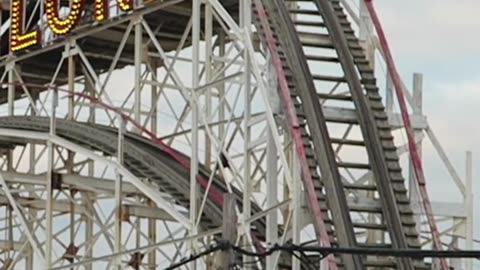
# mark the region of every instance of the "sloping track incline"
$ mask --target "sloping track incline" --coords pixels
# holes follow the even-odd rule
[[[296,142],[301,162],[308,163],[309,171],[302,170],[304,185],[313,180],[316,199],[309,194],[309,202],[316,200],[321,209],[323,221],[317,222],[328,233],[331,246],[353,247],[420,248],[416,226],[403,178],[391,130],[372,68],[338,0],[254,0],[254,9],[260,38],[272,57],[280,59],[281,67],[276,67],[280,77],[279,92],[285,111],[294,110],[296,115],[288,118],[291,131],[295,138],[295,132],[301,133],[301,140]],[[356,269],[426,269],[424,262],[405,258],[397,259],[388,258],[349,256],[344,255],[336,259],[336,268]],[[387,240],[382,243],[378,241],[366,241],[357,232],[378,232],[387,235]],[[352,171],[360,172],[374,181],[348,182],[341,176]],[[341,155],[341,148],[356,148],[358,153],[364,153],[361,161],[349,160]],[[372,195],[373,204],[356,204],[350,199],[359,193]],[[336,110],[344,113],[326,118],[325,111],[329,109],[328,104],[333,104]],[[377,215],[374,219],[358,219],[360,213]],[[342,136],[331,134],[340,129],[346,130]],[[288,83],[288,89],[282,89],[282,79]],[[355,128],[358,132],[353,140],[350,135]],[[317,225],[317,237],[321,227]]]
[[[137,177],[149,179],[157,185],[160,191],[170,194],[178,205],[188,208],[189,204],[189,195],[190,189],[189,170],[184,167],[169,154],[147,139],[138,135],[127,133],[124,142],[124,166]],[[116,156],[117,142],[117,130],[106,126],[87,124],[72,121],[56,119],[56,134],[61,137],[91,150],[99,152],[107,156]],[[223,194],[228,192],[226,185],[220,177],[215,176],[202,215],[200,225],[203,229],[217,228],[221,225],[223,200],[219,200]],[[0,128],[4,128],[43,132],[49,132],[49,118],[43,117],[29,117],[15,116],[13,117],[0,117]],[[263,218],[253,222],[252,234],[262,241],[265,234],[265,226]],[[201,177],[208,179],[210,172],[200,165],[200,173]],[[238,190],[233,189],[240,206],[243,196]],[[258,212],[262,210],[257,206],[252,204],[252,212]],[[11,140],[11,138],[3,136],[0,140]],[[170,148],[187,160],[189,158]],[[206,185],[200,184],[203,189]]]

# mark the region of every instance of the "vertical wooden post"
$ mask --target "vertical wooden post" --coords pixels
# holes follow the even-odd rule
[[[423,116],[423,75],[418,73],[413,73],[413,86],[412,90],[414,106],[412,115],[415,117],[420,118]],[[409,195],[411,203],[420,209],[422,209],[422,200],[416,178],[415,174],[415,170],[411,160],[409,163]],[[417,146],[418,155],[421,160],[422,156],[422,141],[420,141],[416,144]],[[415,218],[416,224],[417,231],[421,231],[421,222],[420,215]],[[420,136],[423,132],[423,130],[414,127],[414,137]]]
[[[222,236],[223,240],[228,242],[234,244],[236,240],[237,216],[236,218],[235,205],[236,203],[234,195],[229,193],[224,194],[223,217],[222,232]],[[230,267],[235,261],[235,253],[231,250],[225,250],[222,255],[222,269],[230,269]]]
[[[466,236],[465,241],[466,239],[466,243],[465,250],[473,250],[474,246],[473,233],[474,235],[474,198],[473,173],[473,161],[472,152],[468,151],[466,154],[466,183],[465,206],[467,213],[465,231]],[[465,270],[474,270],[473,266],[474,260],[472,259],[465,259]]]

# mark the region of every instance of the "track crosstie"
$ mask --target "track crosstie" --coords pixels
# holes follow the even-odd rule
[[[299,124],[305,153],[304,159],[309,165],[311,178],[314,182],[318,203],[321,207],[326,230],[330,236],[330,244],[341,246],[368,246],[400,248],[420,248],[416,226],[399,164],[399,159],[394,145],[392,133],[372,69],[358,40],[355,35],[339,2],[335,0],[275,1],[262,1],[262,5],[268,15],[269,31],[274,34],[276,46],[270,46],[266,40],[265,30],[257,13],[257,28],[261,29],[261,37],[272,54],[277,53],[282,61],[282,67]],[[370,268],[375,267],[401,269],[421,269],[425,267],[423,263],[409,259],[371,258],[352,258],[344,255],[341,260],[337,259],[338,265],[350,269]],[[354,197],[360,193],[367,193],[371,195],[371,204],[357,204]],[[354,148],[363,158],[361,162],[342,153],[343,148]],[[363,181],[350,182],[343,176],[354,173],[363,175]],[[356,115],[352,118],[344,117],[340,114],[326,117],[324,112],[328,110]],[[387,235],[388,240],[381,242],[367,241],[375,234],[380,235]],[[362,231],[367,233],[367,237],[355,236]],[[368,215],[368,219],[359,219],[360,213]],[[339,130],[344,130],[341,135],[331,135]]]
[[[163,192],[170,194],[176,203],[185,207],[189,206],[189,177],[188,168],[184,168],[181,164],[175,161],[169,154],[147,139],[132,133],[128,133],[125,142],[125,165],[136,177],[150,179]],[[111,127],[99,125],[91,125],[65,120],[57,119],[56,124],[57,135],[94,151],[98,151],[108,156],[116,156],[116,141],[117,131]],[[49,118],[43,117],[0,117],[0,127],[14,129],[42,132],[49,132]],[[222,202],[210,198],[207,202],[200,223],[203,229],[216,228],[220,225],[222,213]],[[210,192],[221,194],[228,192],[224,182],[221,178],[215,177]],[[264,235],[265,227],[263,219],[259,219],[253,226],[258,231],[258,235]],[[202,177],[208,176],[209,172],[201,166],[200,171]],[[242,198],[240,193],[234,189],[238,202]],[[253,204],[253,211],[258,212],[259,208]]]

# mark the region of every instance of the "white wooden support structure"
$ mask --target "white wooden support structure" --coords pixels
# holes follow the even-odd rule
[[[255,253],[263,247],[290,242],[298,245],[311,239],[312,218],[306,203],[300,165],[280,104],[275,73],[271,68],[268,53],[255,34],[251,0],[233,1],[209,0],[134,0],[132,11],[118,5],[121,0],[111,2],[110,18],[96,22],[88,9],[71,34],[64,35],[50,31],[39,0],[24,19],[25,26],[34,25],[43,32],[41,43],[20,53],[0,56],[0,82],[5,82],[0,114],[0,247],[0,260],[11,264],[10,270],[20,267],[30,270],[44,267],[51,269],[162,269],[204,250],[222,235],[222,208],[227,205],[233,222],[227,222],[231,241]],[[459,244],[473,245],[472,154],[467,155],[467,174],[464,180],[455,170],[421,110],[421,77],[417,74],[412,94],[407,91],[418,144],[424,139],[430,139],[465,199],[462,203],[433,202],[438,215],[451,216],[458,224],[444,234],[460,234]],[[358,26],[362,46],[366,47],[370,61],[375,59],[376,42],[368,15],[362,3],[359,15],[348,3],[357,0],[340,0],[350,20]],[[279,252],[254,265],[250,256],[243,256],[244,269],[277,269],[279,263],[292,262],[291,269],[301,270],[301,260]],[[353,123],[357,118],[356,110],[325,104],[324,117],[333,121]],[[395,101],[391,91],[387,91],[386,102],[390,125],[396,130],[402,130],[401,116],[394,113]],[[358,198],[349,197],[346,203],[360,207],[380,207],[378,200],[362,195]],[[187,265],[188,269],[204,269],[206,265],[202,259]],[[302,1],[288,4],[290,9],[303,8]],[[5,20],[0,31],[6,34],[11,21]],[[474,270],[470,260],[461,264],[468,270]],[[299,34],[316,43],[320,38]],[[358,181],[363,184],[372,176],[364,175]],[[34,16],[39,10],[42,20],[34,21]],[[303,15],[293,15],[295,21],[302,20]],[[405,147],[399,146],[398,153],[405,153]],[[224,205],[222,197],[225,193],[229,198]],[[415,212],[421,214],[421,207],[413,207]],[[62,179],[53,186],[52,178]]]
[[[122,240],[123,236],[122,229],[123,209],[122,205],[123,193],[123,178],[120,172],[116,171],[115,188],[115,210],[116,219],[114,227],[115,231],[115,252],[118,253],[122,252]],[[118,119],[119,125],[118,129],[117,152],[117,160],[119,164],[123,164],[124,160],[124,134],[126,130],[126,124],[124,119],[120,116]],[[117,256],[113,264],[116,269],[119,270],[123,269],[122,263],[121,256]]]

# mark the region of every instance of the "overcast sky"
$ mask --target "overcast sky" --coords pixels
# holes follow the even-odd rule
[[[480,0],[418,0],[384,1],[378,0],[374,2],[387,35],[399,70],[407,85],[411,85],[411,77],[413,72],[420,72],[424,74],[424,110],[431,125],[449,156],[463,178],[465,174],[465,150],[471,150],[474,154],[474,162],[475,202],[477,206],[480,201],[480,144],[480,127],[477,117],[480,113],[480,18],[477,14],[480,9]],[[450,183],[446,170],[441,165],[430,144],[426,143],[424,149],[427,180],[430,188],[434,192],[430,195],[438,200],[445,197],[458,198],[458,194],[451,191],[454,185]],[[480,225],[480,205],[475,209],[476,217],[476,228]],[[480,238],[480,230],[475,229],[477,238]]]

